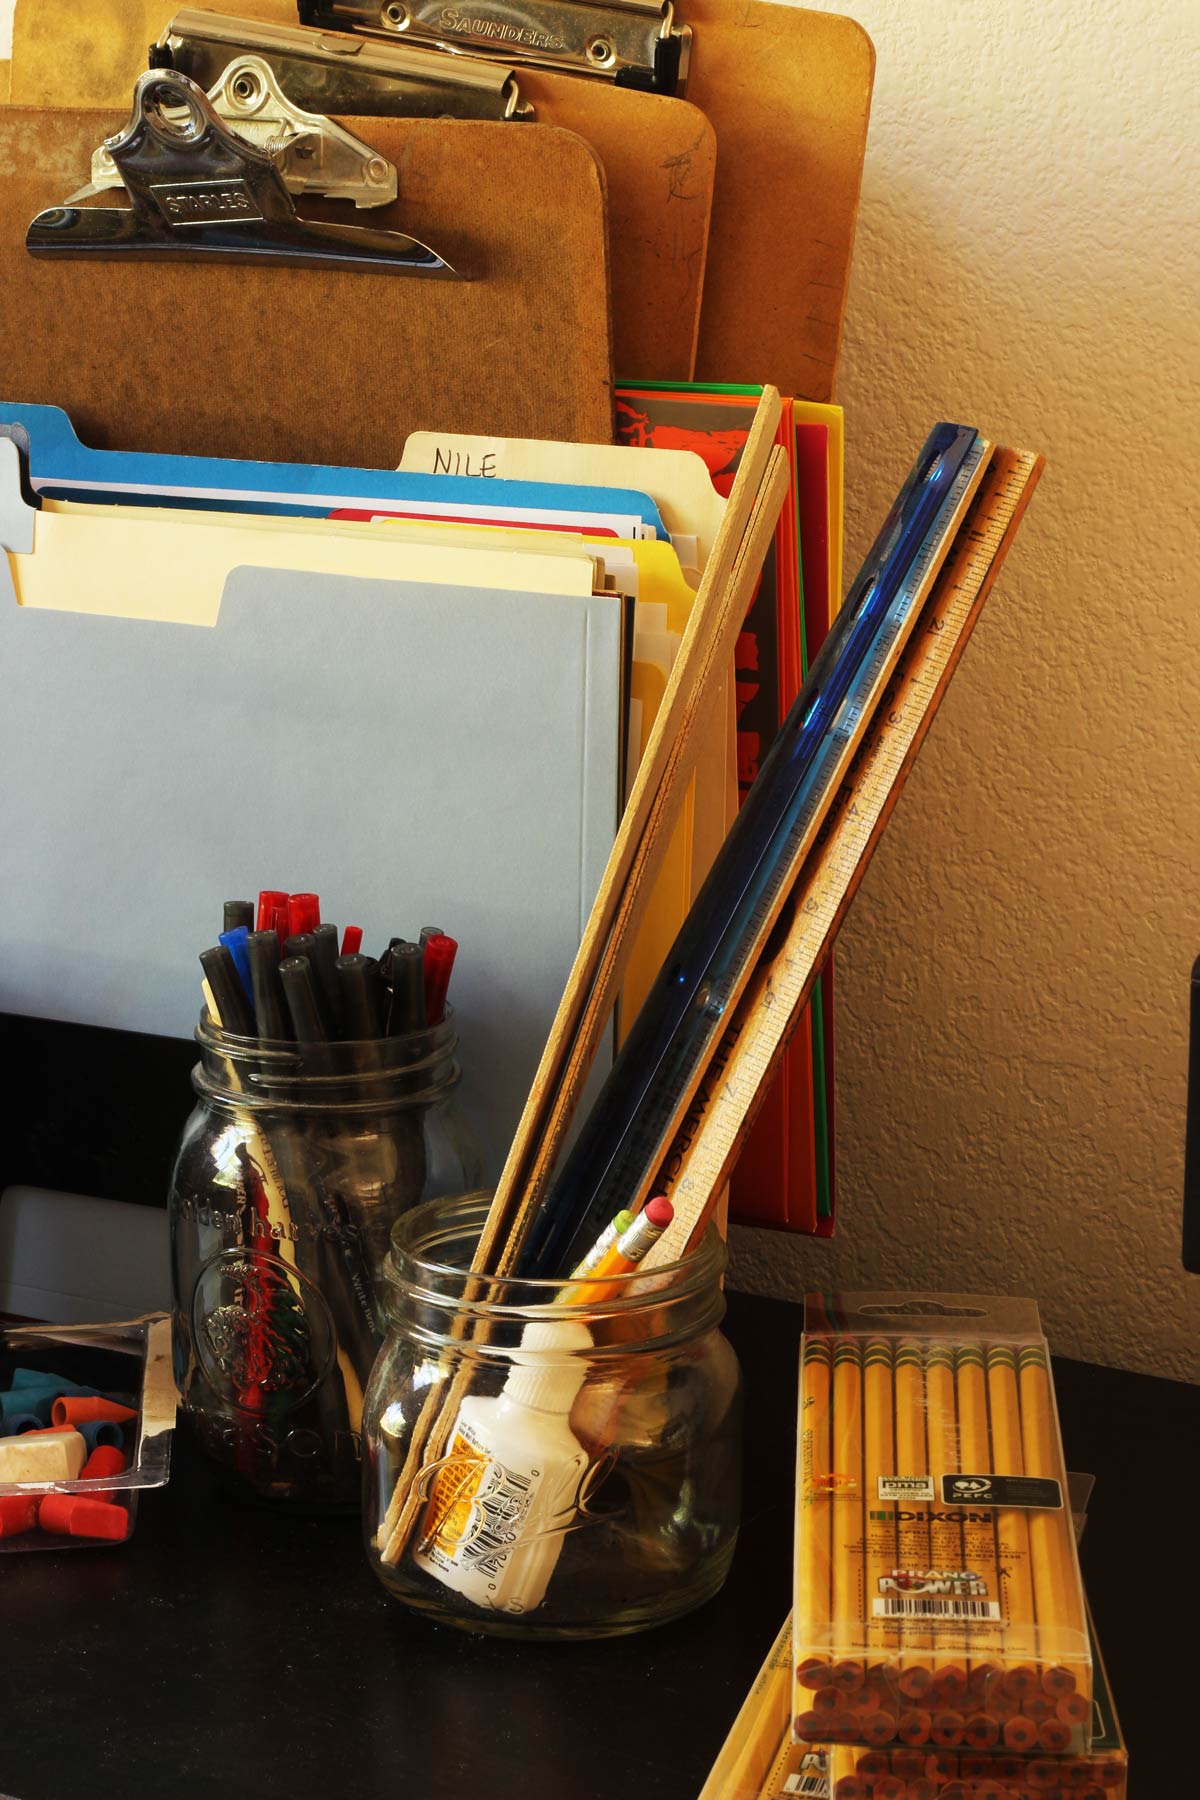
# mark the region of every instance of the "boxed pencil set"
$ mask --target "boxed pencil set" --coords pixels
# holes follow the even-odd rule
[[[1092,1728],[1092,1662],[1047,1347],[1033,1301],[973,1296],[863,1293],[808,1296],[801,1362],[794,1629],[794,1733],[799,1741],[1057,1756],[1088,1750]]]
[[[793,1622],[790,1614],[771,1648],[713,1766],[698,1800],[1067,1800],[1126,1800],[1128,1757],[1089,1612],[1088,1623],[1093,1665],[1093,1732],[1090,1750],[1076,1755],[1020,1757],[1010,1752],[899,1746],[877,1749],[848,1745],[822,1746],[794,1741],[787,1726]]]
[[[996,1749],[990,1751],[910,1749],[902,1746],[876,1751],[848,1745],[832,1746],[828,1752],[831,1800],[967,1800],[1126,1800],[1128,1756],[1088,1611],[1093,1673],[1093,1731],[1089,1750],[1057,1757],[1045,1756],[1022,1757]]]

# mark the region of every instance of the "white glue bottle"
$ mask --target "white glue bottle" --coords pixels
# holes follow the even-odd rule
[[[414,1561],[440,1582],[481,1607],[516,1614],[529,1612],[541,1603],[575,1516],[589,1458],[570,1428],[569,1414],[588,1370],[581,1352],[592,1346],[591,1334],[582,1322],[559,1320],[527,1324],[502,1392],[496,1397],[467,1397],[458,1412],[445,1460],[440,1464],[413,1551]]]

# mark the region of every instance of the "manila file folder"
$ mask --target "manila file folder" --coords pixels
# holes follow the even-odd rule
[[[0,711],[0,833],[9,850],[0,879],[0,1010],[186,1038],[198,1016],[198,950],[215,940],[221,894],[270,878],[319,891],[332,916],[358,915],[381,931],[440,917],[463,944],[455,979],[464,1103],[481,1131],[489,1174],[495,1175],[519,1115],[614,837],[620,772],[622,603],[616,595],[541,594],[243,567],[229,574],[211,627],[42,609],[0,600],[0,661],[5,671],[5,705]],[[83,959],[78,954],[80,892],[91,915],[124,921]]]

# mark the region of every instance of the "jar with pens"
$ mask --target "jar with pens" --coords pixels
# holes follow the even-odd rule
[[[454,941],[430,927],[419,944],[393,939],[380,959],[363,956],[349,927],[339,955],[336,928],[312,917],[316,896],[293,896],[289,932],[286,895],[264,894],[255,920],[248,903],[229,903],[221,943],[203,955],[205,1006],[195,1033],[201,1056],[192,1075],[197,1101],[177,1153],[170,1194],[175,1372],[185,1418],[230,1485],[248,1498],[314,1510],[356,1511],[361,1497],[360,1442],[363,1395],[387,1322],[384,1266],[393,1225],[409,1209],[433,1195],[460,1192],[479,1178],[480,1152],[454,1094],[459,1080],[456,1017],[445,1001]]]
[[[571,1282],[472,1275],[471,1262],[488,1214],[488,1195],[425,1203],[396,1222],[386,1268],[390,1329],[367,1392],[364,1410],[364,1526],[369,1562],[390,1594],[437,1619],[481,1633],[555,1639],[603,1637],[637,1632],[686,1614],[718,1592],[732,1559],[739,1521],[741,1397],[739,1365],[722,1332],[724,1244],[714,1228],[684,1260],[639,1273],[638,1255],[662,1226],[653,1200],[635,1220],[617,1218]]]

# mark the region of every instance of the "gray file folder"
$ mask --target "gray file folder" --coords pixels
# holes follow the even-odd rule
[[[618,598],[540,595],[239,568],[228,577],[215,629],[0,605],[0,1010],[187,1037],[200,1011],[198,951],[217,939],[223,899],[265,886],[319,892],[325,917],[363,926],[369,953],[433,920],[461,940],[451,997],[460,1018],[463,1101],[483,1139],[489,1175],[497,1173],[532,1077],[615,835],[618,799],[623,614]]]

